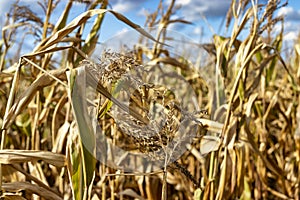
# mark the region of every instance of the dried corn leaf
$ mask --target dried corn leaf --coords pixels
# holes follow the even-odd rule
[[[198,122],[205,128],[209,131],[211,131],[217,133],[221,133],[223,128],[223,124],[212,120],[201,118],[197,118],[196,121]]]
[[[2,188],[6,191],[12,192],[27,191],[25,192],[36,194],[43,198],[50,200],[58,200],[63,199],[63,198],[54,193],[49,190],[47,190],[37,185],[32,184],[27,182],[14,182],[10,183],[4,183],[2,184]]]
[[[17,115],[21,113],[27,106],[39,90],[52,84],[53,84],[54,80],[51,76],[59,78],[65,78],[65,73],[66,69],[57,69],[59,70],[54,70],[49,72],[50,76],[48,74],[44,74],[42,75],[38,78],[29,86],[25,92],[23,92],[10,109],[6,117],[4,118],[3,123],[3,128],[6,130],[15,119]]]
[[[3,193],[1,197],[1,199],[6,200],[26,200],[26,198],[22,197],[20,193],[20,195],[8,193]]]
[[[113,14],[116,18],[125,23],[146,37],[150,39],[159,43],[158,41],[138,25],[134,23],[121,14],[111,10],[101,9],[92,9],[94,10],[89,10],[83,13],[70,22],[68,25],[61,29],[41,43],[37,48],[35,48],[34,52],[37,52],[42,51],[58,43],[70,33],[83,24],[90,18],[95,15],[103,14],[107,12],[109,12]]]
[[[213,151],[217,151],[219,148],[221,144],[221,142],[220,138],[215,136],[206,135],[202,137],[200,141],[200,153],[203,155],[205,155]]]
[[[42,160],[43,161],[52,165],[59,167],[64,167],[66,164],[66,160],[64,155],[46,151],[23,150],[0,150],[0,163],[5,164],[10,164],[24,162],[34,162]]]

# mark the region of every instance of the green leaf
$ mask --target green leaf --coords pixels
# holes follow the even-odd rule
[[[72,182],[78,181],[77,183],[84,181],[82,187],[76,187],[72,188],[76,191],[75,197],[79,199],[84,199],[91,196],[88,193],[88,189],[93,182],[95,166],[96,162],[94,155],[96,143],[95,145],[96,140],[93,132],[92,125],[87,109],[86,96],[86,89],[85,70],[82,66],[82,68],[72,69],[68,74],[68,79],[70,88],[69,93],[69,98],[71,99],[73,111],[78,128],[80,139],[80,152],[77,156],[80,163],[73,162],[79,166],[81,166],[73,173],[74,177],[74,181],[72,175]]]

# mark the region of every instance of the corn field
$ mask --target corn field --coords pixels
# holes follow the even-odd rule
[[[230,37],[219,34],[213,35],[212,43],[198,43],[169,28],[174,24],[188,26],[193,22],[173,18],[178,8],[173,0],[167,5],[160,1],[154,13],[149,13],[143,28],[123,14],[110,9],[109,0],[82,1],[69,0],[59,19],[51,21],[53,13],[60,0],[45,0],[38,3],[45,10],[42,18],[34,13],[29,6],[21,6],[17,1],[11,9],[3,26],[0,44],[0,124],[1,128],[0,177],[1,199],[93,199],[164,199],[300,199],[300,38],[288,47],[288,53],[282,50],[284,42],[284,17],[276,17],[275,12],[287,4],[278,0],[261,1],[233,0],[227,13],[224,28],[228,29]],[[106,15],[110,15],[131,29],[125,35],[128,41],[113,37],[105,44],[100,44],[101,33],[111,28],[103,25]],[[24,40],[29,35],[34,39],[32,52],[21,55]],[[70,18],[75,3],[85,6],[85,10],[74,18]],[[275,26],[282,28],[275,32]],[[15,43],[20,38],[21,42]]]

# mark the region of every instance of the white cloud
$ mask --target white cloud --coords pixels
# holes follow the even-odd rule
[[[181,6],[181,7],[180,11],[186,20],[193,21],[195,21],[200,20],[202,15],[203,15],[208,18],[209,17],[224,17],[227,12],[231,2],[231,0],[221,0],[223,1],[217,0],[199,0],[195,1],[187,0],[180,0],[176,3]]]
[[[120,52],[121,49],[125,46],[129,48],[133,48],[134,45],[137,44],[137,43],[140,38],[140,34],[135,30],[131,30],[127,28],[123,28],[111,37],[102,42],[102,44],[101,45],[97,47],[96,54],[100,56],[99,52],[101,52],[106,49],[109,49],[113,51]]]
[[[141,8],[142,3],[145,3],[145,1],[137,0],[126,0],[128,1],[120,0],[114,0],[110,1],[110,2],[113,9],[114,10],[121,13],[125,13],[127,12],[134,11],[136,14],[136,10],[134,9]]]
[[[203,31],[201,27],[196,27],[193,31],[194,34],[202,34]]]
[[[4,16],[4,14],[8,12],[10,8],[10,7],[13,3],[12,1],[6,0],[1,0],[0,3],[0,16]]]
[[[287,41],[292,41],[296,39],[297,39],[299,33],[299,29],[300,23],[292,22],[293,21],[289,21],[284,24],[284,40]]]
[[[299,32],[297,31],[293,31],[286,33],[284,36],[284,41],[295,41],[298,37]]]
[[[2,27],[3,27],[6,20],[6,15],[9,11],[10,8],[13,3],[12,1],[6,0],[0,0],[0,29],[2,29]],[[2,33],[0,33],[0,36],[2,36]]]
[[[132,8],[133,10],[134,5],[130,3],[125,3],[127,4],[119,2],[117,4],[113,5],[113,10],[118,11],[116,12],[124,13],[130,11]]]
[[[142,8],[141,10],[137,12],[137,16],[145,16],[149,15],[149,10],[145,9],[147,8]]]
[[[115,34],[117,35],[121,35],[127,33],[125,32],[129,32],[129,29],[126,27],[120,30],[120,31]]]
[[[182,7],[179,11],[184,18],[191,21],[200,20],[203,14],[206,18],[213,18],[224,17],[228,10],[231,4],[231,0],[193,0],[195,1],[189,0],[176,0],[176,5],[180,5]],[[145,15],[143,14],[148,11],[143,6],[146,2],[150,2],[150,0],[110,0],[110,4],[114,10],[123,13],[134,12],[140,15]],[[291,7],[282,7],[278,12],[278,14],[282,14],[286,15],[291,19],[300,19],[300,11],[296,11]],[[164,3],[165,7],[169,6],[172,0],[165,0]],[[159,1],[152,0],[152,4],[155,8],[158,5]],[[267,0],[258,0],[262,3],[267,3]]]
[[[195,1],[189,0],[177,0],[175,5],[179,5],[182,7],[179,11],[186,20],[191,20],[189,21],[197,20],[201,19],[201,15],[205,15],[207,17],[217,17],[224,16],[226,13],[230,5],[231,1],[232,0],[193,0]],[[135,9],[139,9],[143,10],[143,6],[147,0],[141,1],[143,0],[111,0],[110,3],[113,9],[113,10],[117,11],[121,13],[131,12],[131,11],[136,13],[141,11]],[[171,1],[172,0],[165,0],[164,2],[165,8],[170,5]],[[151,0],[153,1],[152,6],[153,4],[155,8],[158,5],[159,1],[155,1]]]
[[[191,3],[191,0],[177,0],[176,3],[182,5],[182,6],[187,5]]]
[[[286,21],[284,24],[284,31],[285,33],[297,31],[299,32],[299,28],[298,28],[300,25],[300,21],[299,23],[290,21]],[[282,24],[281,23],[277,23],[274,27],[273,29],[275,33],[279,33],[280,32],[282,28]]]
[[[283,48],[281,49],[289,49],[293,47],[294,43],[298,38],[300,32],[298,27],[300,27],[300,22],[289,20],[290,21],[285,21],[284,25],[283,40]],[[274,35],[279,34],[280,30],[281,32],[282,26],[281,28],[282,24],[280,23],[279,23],[275,25],[273,31]]]
[[[300,10],[295,10],[294,8],[290,7],[283,7],[279,9],[277,15],[280,16],[284,16],[286,20],[299,20],[300,22]]]

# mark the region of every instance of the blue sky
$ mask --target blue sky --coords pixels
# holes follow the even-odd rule
[[[173,18],[181,18],[193,22],[193,25],[173,25],[171,28],[184,34],[198,42],[209,42],[212,34],[216,33],[221,35],[225,34],[225,24],[223,24],[225,16],[230,4],[231,0],[177,0],[176,3],[181,6],[181,9],[177,11]],[[110,8],[123,14],[131,20],[139,25],[143,26],[146,18],[145,16],[147,13],[151,13],[156,10],[159,0],[110,0]],[[295,39],[299,33],[300,21],[300,5],[298,0],[290,0],[288,6],[278,10],[277,15],[286,15],[285,24],[285,41],[291,41]],[[103,31],[101,32],[100,41],[104,41],[116,34],[131,30],[131,28],[116,19],[109,13],[105,18],[103,25]],[[14,1],[10,0],[0,0],[0,25],[2,26],[5,20],[4,15],[9,11],[10,7]],[[21,4],[30,5],[30,7],[36,14],[43,15],[43,11],[42,10],[35,0],[20,0]],[[84,4],[74,3],[74,7],[70,17],[70,20],[80,14],[84,9]],[[53,15],[51,20],[54,24],[64,6],[67,0],[60,2]],[[165,5],[169,4],[170,0],[163,1]]]

